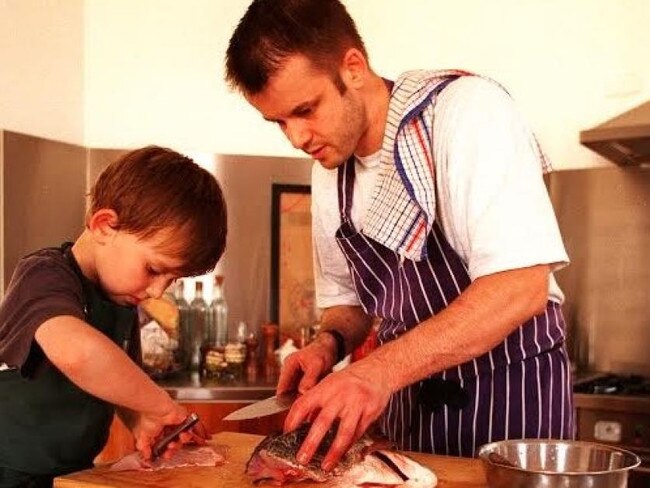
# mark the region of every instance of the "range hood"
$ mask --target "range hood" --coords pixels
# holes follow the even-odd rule
[[[606,158],[620,165],[636,165],[650,163],[650,101],[643,104],[588,130],[580,131],[580,142]]]

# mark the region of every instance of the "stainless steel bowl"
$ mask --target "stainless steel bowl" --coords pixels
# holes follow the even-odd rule
[[[479,457],[482,461],[489,487],[494,488],[623,488],[627,486],[628,472],[640,464],[639,457],[630,452],[605,445],[588,442],[552,440],[524,440],[499,441],[484,445],[479,450]]]

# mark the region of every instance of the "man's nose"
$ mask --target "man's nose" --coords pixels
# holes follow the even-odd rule
[[[305,124],[300,122],[291,122],[286,125],[285,133],[287,137],[293,146],[297,149],[306,150],[308,144],[311,139],[311,132]]]

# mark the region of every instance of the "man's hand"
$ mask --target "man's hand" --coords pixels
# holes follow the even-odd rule
[[[289,391],[297,391],[302,394],[306,392],[316,385],[321,378],[330,371],[335,364],[336,360],[336,343],[334,338],[329,334],[319,334],[312,343],[288,356],[282,366],[279,380],[277,388],[277,395]]]
[[[285,431],[295,430],[304,421],[313,420],[310,430],[298,453],[297,458],[302,465],[308,463],[335,420],[339,419],[337,434],[322,464],[323,469],[331,470],[354,442],[361,437],[368,428],[380,415],[386,407],[392,392],[385,379],[385,368],[375,362],[372,356],[368,357],[328,376],[296,400],[285,421]]]
[[[372,325],[372,318],[365,314],[360,306],[341,305],[324,309],[321,319],[321,333],[317,335],[312,343],[288,357],[282,367],[277,390],[278,394],[290,391],[296,391],[304,393],[316,385],[320,379],[328,373],[336,363],[337,353],[337,343],[335,337],[325,332],[329,329],[335,329],[344,336],[348,353],[365,339]]]

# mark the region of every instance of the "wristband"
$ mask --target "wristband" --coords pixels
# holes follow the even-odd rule
[[[343,360],[346,356],[345,340],[343,335],[339,331],[335,329],[327,329],[320,332],[321,333],[328,333],[335,339],[336,343],[336,364]]]

